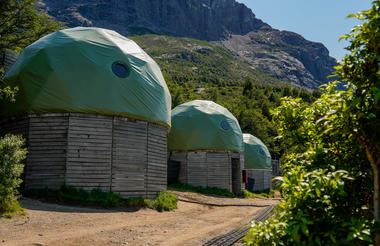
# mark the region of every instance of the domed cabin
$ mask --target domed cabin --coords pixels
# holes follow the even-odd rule
[[[266,190],[271,188],[272,178],[272,170],[271,157],[270,153],[265,145],[261,140],[254,136],[250,134],[243,134],[244,146],[244,156],[245,162],[244,164],[247,171],[248,181],[245,188],[250,191],[261,191]]]
[[[209,101],[195,100],[178,106],[172,110],[172,127],[168,137],[169,165],[168,170],[169,174],[175,168],[174,163],[179,164],[178,181],[181,183],[197,186],[223,188],[235,193],[240,193],[242,189],[242,170],[244,166],[243,146],[242,133],[237,119],[225,108],[213,102]]]
[[[170,127],[171,97],[159,67],[136,43],[111,30],[96,28],[73,28],[55,32],[41,39],[24,49],[4,78],[5,86],[19,87],[15,103],[0,102],[1,120],[0,124],[1,134],[10,133],[22,133],[27,140],[28,153],[25,171],[25,188],[44,188],[59,189],[63,184],[88,189],[99,188],[106,191],[111,190],[125,196],[154,197],[158,192],[167,189],[167,134]]]

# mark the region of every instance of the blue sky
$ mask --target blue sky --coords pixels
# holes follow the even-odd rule
[[[368,10],[371,6],[371,0],[236,0],[243,3],[253,10],[257,18],[261,19],[276,29],[292,31],[300,34],[309,40],[323,43],[330,50],[330,55],[340,60],[347,52],[344,48],[348,45],[345,41],[338,42],[339,37],[349,32],[351,28],[360,22],[346,18],[349,13],[356,13],[362,10]]]

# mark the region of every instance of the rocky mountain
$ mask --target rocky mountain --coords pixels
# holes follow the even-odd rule
[[[40,4],[43,9],[47,10],[49,14],[61,21],[67,22],[69,26],[96,26],[115,30],[124,35],[152,33],[178,37],[189,37],[202,40],[213,41],[214,45],[218,46],[231,52],[239,59],[250,63],[252,69],[262,71],[278,79],[289,82],[296,86],[314,89],[319,85],[326,82],[326,76],[331,74],[336,63],[334,58],[330,57],[327,49],[321,44],[305,40],[302,36],[295,33],[273,29],[267,24],[256,18],[253,12],[243,4],[239,3],[233,0],[103,0],[44,0]]]

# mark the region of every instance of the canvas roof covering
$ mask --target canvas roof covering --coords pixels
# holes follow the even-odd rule
[[[179,105],[172,110],[172,127],[168,137],[168,147],[169,151],[211,150],[230,150],[239,152],[243,152],[243,144],[242,133],[237,119],[225,108],[211,101],[195,100]]]
[[[153,59],[148,55],[133,41],[120,35],[114,31],[105,29],[77,27],[58,31],[44,37],[24,49],[17,60],[4,77],[4,85],[19,86],[19,91],[16,97],[16,103],[0,103],[0,113],[2,117],[36,113],[52,113],[71,112],[121,116],[150,121],[170,127],[171,97],[165,81],[159,67]]]
[[[243,134],[244,144],[244,160],[245,168],[248,169],[272,169],[271,158],[270,152],[269,151],[266,146],[261,140],[254,136],[250,134]]]

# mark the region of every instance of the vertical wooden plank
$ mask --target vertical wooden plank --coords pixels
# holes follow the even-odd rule
[[[31,115],[29,120],[28,139],[28,154],[26,162],[25,181],[26,188],[38,188],[38,189],[47,187],[51,189],[58,189],[65,183],[65,172],[66,154],[67,142],[68,120],[67,114],[56,114],[54,115]]]
[[[166,127],[156,124],[152,123],[148,123],[148,140],[147,144],[148,150],[147,177],[146,182],[147,192],[146,194],[147,198],[154,198],[159,192],[167,189],[167,133],[168,131]]]
[[[205,151],[189,151],[187,155],[187,167],[188,173],[187,171],[188,184],[195,186],[199,186],[206,187],[207,185],[207,175],[208,171],[207,162],[207,152]]]
[[[71,113],[69,119],[67,160],[66,173],[66,184],[88,190],[99,188],[105,191],[109,191],[110,187],[111,164],[112,144],[112,117],[96,115]]]
[[[113,122],[114,126],[113,125],[112,167],[112,190],[118,193],[124,197],[146,197],[146,175],[148,155],[147,150],[147,123],[148,122],[119,117],[115,117]]]
[[[211,187],[215,187],[232,191],[232,187],[231,164],[231,159],[228,151],[208,151],[207,154],[208,179],[208,183],[207,185]]]

